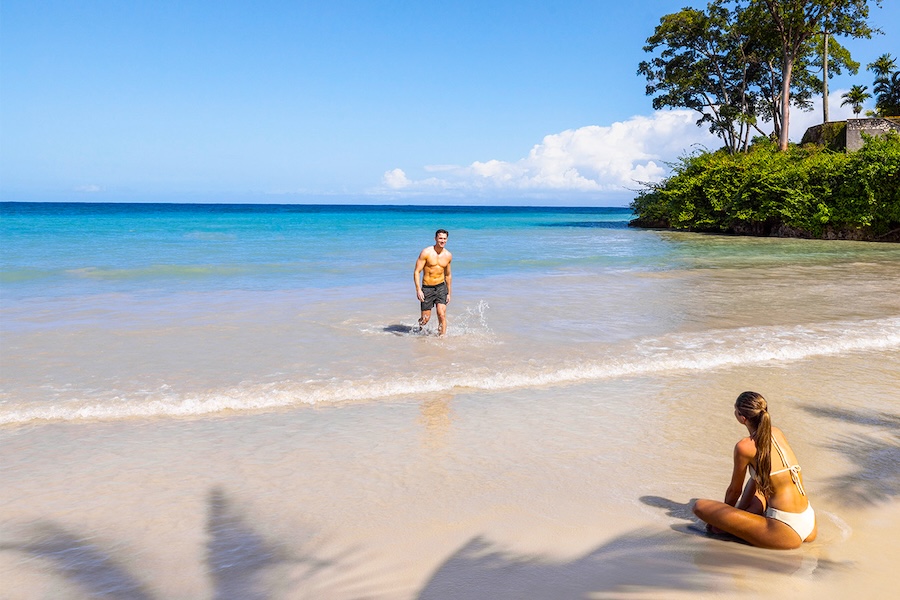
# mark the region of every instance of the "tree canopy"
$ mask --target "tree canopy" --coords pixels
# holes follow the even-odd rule
[[[855,116],[858,115],[862,110],[863,103],[868,99],[872,97],[867,91],[868,87],[859,85],[853,85],[850,90],[842,95],[843,100],[841,106],[850,104]]]
[[[664,16],[644,47],[645,52],[660,51],[658,56],[640,63],[638,72],[647,78],[646,94],[656,96],[653,100],[654,110],[669,107],[686,107],[699,112],[698,125],[709,124],[710,131],[722,139],[729,151],[734,152],[746,146],[750,130],[754,123],[754,106],[759,95],[751,90],[758,70],[748,56],[753,50],[747,37],[735,24],[736,13],[726,8],[726,2],[715,0],[708,5],[706,11],[689,8]]]
[[[900,116],[900,70],[896,70],[896,60],[888,53],[881,56],[875,61],[866,67],[875,74],[874,91],[876,98],[876,115],[881,116]]]
[[[791,81],[794,69],[808,51],[808,42],[825,29],[832,35],[865,38],[871,37],[874,31],[868,24],[869,5],[867,0],[750,0],[751,5],[755,4],[764,6],[781,44],[781,120],[782,128],[779,138],[779,150],[786,150],[788,146],[789,114]],[[875,4],[880,4],[880,0],[875,0]]]
[[[730,153],[747,149],[751,131],[761,132],[758,121],[771,122],[781,150],[787,149],[791,106],[809,110],[813,94],[826,84],[829,74],[845,69],[855,73],[859,65],[832,36],[869,37],[876,31],[868,25],[869,0],[711,0],[705,10],[689,8],[663,16],[643,49],[654,57],[640,63],[638,70],[647,80],[646,94],[654,96],[654,109],[684,107],[699,112],[698,125],[708,124],[711,132],[719,136]]]

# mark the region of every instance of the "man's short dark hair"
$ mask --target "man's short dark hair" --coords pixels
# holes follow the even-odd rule
[[[435,237],[442,233],[447,235],[449,238],[449,233],[447,230],[443,229],[438,229],[435,233]]]

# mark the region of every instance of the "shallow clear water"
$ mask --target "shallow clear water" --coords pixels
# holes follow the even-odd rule
[[[888,245],[723,237],[630,230],[626,226],[630,214],[624,209],[562,209],[149,205],[3,205],[3,370],[0,423],[23,423],[38,419],[126,418],[134,416],[212,414],[222,410],[266,409],[330,402],[377,400],[410,393],[508,389],[860,351],[873,351],[900,346],[898,248]],[[447,339],[412,332],[418,312],[411,279],[413,261],[438,226],[449,229],[455,279]]]

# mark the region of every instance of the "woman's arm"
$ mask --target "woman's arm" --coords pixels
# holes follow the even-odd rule
[[[743,490],[747,469],[755,455],[755,446],[750,438],[745,438],[735,445],[733,457],[734,459],[734,465],[730,483],[726,491],[724,502],[731,506],[735,506],[741,497]]]

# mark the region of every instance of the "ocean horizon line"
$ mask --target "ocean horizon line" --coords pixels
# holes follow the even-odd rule
[[[314,208],[318,209],[337,208],[341,209],[354,208],[370,210],[375,209],[450,210],[484,210],[575,211],[608,210],[618,212],[632,212],[630,206],[542,205],[525,204],[521,205],[505,204],[404,204],[394,203],[380,204],[346,203],[296,202],[285,203],[279,202],[231,202],[161,201],[92,201],[83,200],[11,201],[4,200],[0,202],[0,207],[45,206],[76,206],[80,207],[97,206],[117,206],[124,207],[133,206],[214,207],[232,208],[241,207],[249,208],[258,207]]]

